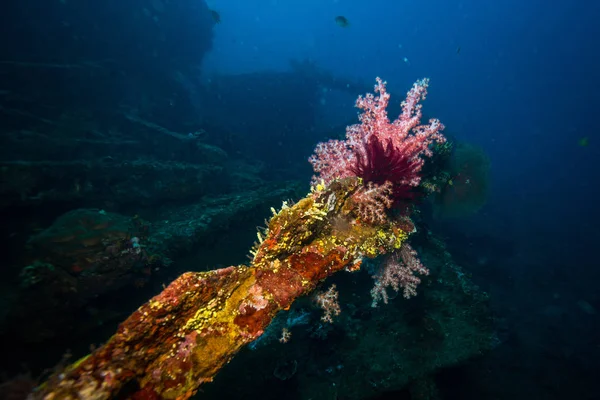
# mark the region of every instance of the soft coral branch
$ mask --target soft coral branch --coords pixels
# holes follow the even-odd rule
[[[429,80],[425,79],[415,82],[402,105],[402,114],[391,123],[386,112],[390,96],[386,89],[386,84],[378,77],[374,92],[379,95],[369,94],[357,98],[356,107],[362,110],[359,117],[360,123],[348,127],[345,141],[335,140],[319,144],[310,160],[316,173],[315,181],[323,180],[326,184],[334,179],[355,176],[361,177],[366,183],[370,182],[379,185],[389,181],[393,187],[393,198],[397,200],[410,197],[411,187],[416,186],[420,183],[421,171],[424,161],[422,156],[431,156],[429,146],[434,142],[444,142],[445,138],[441,133],[444,127],[438,119],[431,119],[427,125],[419,125],[422,115],[420,100],[425,100]]]
[[[389,256],[379,271],[374,277],[375,281],[375,285],[371,291],[373,301],[371,306],[376,307],[379,301],[383,301],[386,305],[388,301],[387,287],[391,287],[395,291],[403,290],[403,297],[407,299],[417,295],[416,289],[421,280],[417,275],[428,275],[429,271],[420,261],[417,256],[417,252],[407,243],[404,243],[398,252]]]
[[[392,185],[389,181],[381,185],[377,185],[370,182],[353,194],[352,199],[357,203],[358,213],[362,220],[371,223],[384,223],[386,219],[386,210],[390,208],[393,204],[392,195]]]

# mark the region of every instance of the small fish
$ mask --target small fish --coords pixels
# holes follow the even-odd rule
[[[460,54],[461,48],[459,45],[456,50],[456,53],[457,55]]]
[[[583,137],[578,140],[578,145],[581,147],[587,147],[589,144],[589,138],[587,137]]]
[[[348,20],[346,17],[342,16],[338,16],[336,17],[335,18],[335,23],[339,26],[343,28],[345,28],[349,26],[350,25]]]
[[[407,65],[410,65],[410,62],[407,57],[404,57],[403,60]]]
[[[209,10],[214,21],[217,24],[221,23],[221,19],[220,15],[217,11],[210,9],[212,10]]]

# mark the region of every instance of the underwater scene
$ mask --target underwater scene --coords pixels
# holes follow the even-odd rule
[[[0,92],[0,400],[183,400],[187,399],[342,400],[600,400],[600,268],[599,247],[600,124],[600,1],[482,0],[7,0],[1,5]]]

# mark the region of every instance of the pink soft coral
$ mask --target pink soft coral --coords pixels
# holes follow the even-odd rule
[[[334,179],[355,176],[362,178],[364,182],[379,186],[388,182],[392,185],[391,198],[396,205],[413,197],[411,188],[418,185],[421,179],[421,170],[424,163],[422,156],[431,156],[429,146],[434,142],[442,143],[446,139],[441,133],[444,127],[438,119],[431,119],[427,125],[419,125],[422,115],[420,100],[425,100],[429,80],[425,79],[416,82],[408,93],[405,101],[401,104],[402,112],[398,118],[391,123],[386,112],[390,96],[386,90],[386,83],[377,77],[375,91],[379,95],[368,94],[364,97],[359,96],[355,106],[363,111],[359,117],[360,123],[347,127],[346,140],[332,140],[318,145],[313,156],[309,160],[313,166],[315,173],[314,182],[322,180],[328,183]]]
[[[390,287],[395,291],[403,290],[403,297],[407,299],[417,295],[416,289],[421,280],[417,275],[428,275],[429,271],[420,261],[417,256],[417,252],[407,243],[404,243],[399,251],[389,256],[385,263],[381,266],[379,271],[374,277],[375,281],[375,285],[371,291],[373,301],[371,306],[376,307],[379,301],[383,301],[386,305],[388,302],[387,287]]]

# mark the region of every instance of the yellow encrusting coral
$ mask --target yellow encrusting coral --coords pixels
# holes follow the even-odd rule
[[[37,398],[86,399],[87,394],[94,391],[98,398],[111,399],[127,382],[136,381],[139,398],[186,399],[193,395],[201,383],[210,381],[221,367],[228,362],[241,347],[260,336],[278,311],[289,308],[296,298],[309,292],[321,281],[339,270],[356,271],[365,257],[372,257],[398,250],[415,227],[405,220],[387,220],[383,223],[371,224],[360,221],[352,195],[363,186],[359,179],[348,178],[328,183],[315,185],[307,196],[291,206],[284,202],[279,211],[274,210],[265,230],[257,232],[258,241],[252,251],[253,257],[249,266],[235,266],[213,271],[183,274],[161,293],[144,305],[120,326],[118,333],[86,359],[68,369],[58,380],[41,387]],[[97,380],[102,376],[110,376],[110,380]]]

